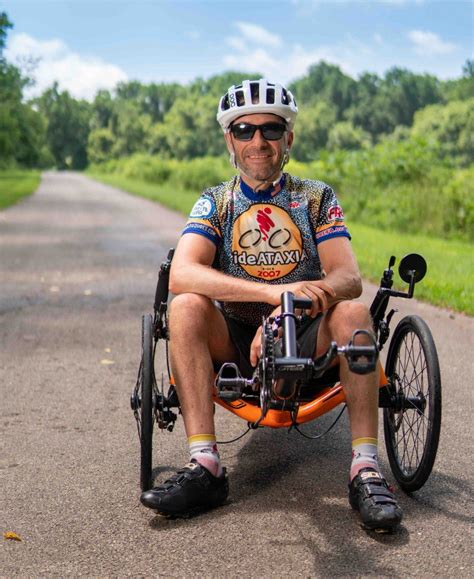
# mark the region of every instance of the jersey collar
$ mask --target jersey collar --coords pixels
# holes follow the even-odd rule
[[[284,188],[285,182],[285,174],[282,175],[279,181],[276,185],[273,184],[268,188],[264,190],[255,191],[240,178],[240,188],[243,194],[250,200],[255,201],[270,200],[276,195]]]

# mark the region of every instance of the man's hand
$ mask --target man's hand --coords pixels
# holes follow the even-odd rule
[[[257,364],[261,354],[262,327],[261,325],[257,330],[250,347],[250,363],[254,368]]]
[[[330,307],[329,298],[336,298],[336,292],[325,280],[318,280],[316,281],[309,281],[297,282],[289,284],[276,285],[272,285],[271,290],[270,303],[274,305],[280,304],[281,296],[282,292],[290,291],[297,297],[302,297],[309,298],[312,302],[312,306],[311,310],[307,310],[312,318],[316,317],[318,313],[326,311]]]

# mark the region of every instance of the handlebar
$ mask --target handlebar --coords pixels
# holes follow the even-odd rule
[[[223,364],[216,378],[216,385],[221,399],[231,401],[239,399],[245,389],[250,387],[254,389],[256,385],[280,380],[286,392],[293,392],[296,381],[308,381],[321,376],[330,366],[333,361],[338,355],[345,357],[352,372],[359,374],[366,374],[375,371],[378,355],[378,350],[374,335],[366,330],[355,330],[348,344],[344,346],[339,346],[333,341],[325,354],[316,359],[298,357],[297,353],[295,308],[309,309],[311,305],[311,300],[304,298],[297,298],[290,292],[284,292],[281,298],[282,312],[279,317],[283,324],[283,336],[284,356],[273,358],[271,365],[265,357],[266,348],[262,347],[263,355],[252,378],[248,379],[242,377],[237,366],[232,363]],[[357,338],[362,336],[369,341],[369,345],[356,345]],[[269,336],[262,332],[262,340],[273,339],[273,336]],[[272,375],[265,375],[270,371]]]

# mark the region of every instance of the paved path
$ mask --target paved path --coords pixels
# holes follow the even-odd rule
[[[472,573],[472,355],[474,320],[418,303],[399,303],[401,309],[419,313],[429,322],[439,346],[444,385],[444,411],[440,450],[433,474],[423,489],[411,497],[398,493],[406,515],[402,529],[394,536],[371,536],[360,529],[356,515],[347,507],[346,478],[351,455],[346,416],[327,439],[313,443],[293,433],[265,430],[252,433],[234,445],[219,447],[231,478],[231,502],[223,508],[188,521],[166,521],[138,504],[138,440],[129,401],[140,355],[140,316],[151,308],[158,265],[179,234],[184,218],[153,204],[75,174],[46,173],[37,194],[0,214],[0,532],[15,531],[23,542],[0,540],[0,576],[220,576],[391,576],[467,576]],[[181,422],[173,434],[157,434],[155,462],[163,476],[186,461],[186,446]],[[226,440],[243,431],[244,423],[218,409],[217,418],[219,437]],[[314,431],[330,424],[330,415],[311,426]],[[393,482],[383,449],[382,458],[388,478]],[[366,299],[373,295],[374,286],[367,286]],[[382,248],[387,256],[397,248]]]

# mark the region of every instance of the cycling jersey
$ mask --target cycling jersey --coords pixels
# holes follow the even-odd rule
[[[284,173],[279,183],[265,191],[255,192],[239,177],[204,191],[194,206],[183,232],[203,235],[215,244],[217,251],[213,267],[234,277],[253,281],[279,284],[307,280],[321,279],[322,273],[317,246],[325,240],[342,236],[351,238],[344,223],[343,213],[333,190],[322,181],[304,180]],[[255,326],[261,325],[262,316],[269,316],[274,306],[263,303],[224,302],[220,305],[227,316]]]

